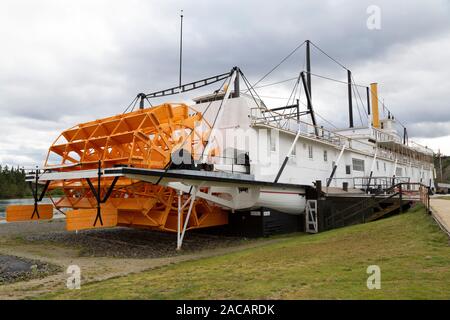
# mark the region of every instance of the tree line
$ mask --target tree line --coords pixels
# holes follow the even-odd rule
[[[0,199],[19,198],[27,197],[32,195],[29,187],[25,181],[25,173],[23,169],[5,166],[0,166]]]

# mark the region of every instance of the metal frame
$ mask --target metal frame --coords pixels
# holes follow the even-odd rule
[[[97,212],[95,220],[93,224],[94,228],[96,225],[98,220],[100,221],[100,225],[103,226],[103,222],[101,214],[101,204],[106,202],[109,198],[120,176],[115,176],[106,193],[102,199],[101,196],[101,177],[103,173],[102,174],[101,166],[101,162],[99,159],[98,166],[97,189],[95,189],[90,179],[91,178],[86,178],[87,184],[88,182],[89,187],[97,202]],[[49,181],[46,182],[49,183]]]
[[[149,99],[152,98],[156,98],[161,97],[178,94],[186,92],[210,85],[217,82],[224,80],[230,76],[232,72],[234,72],[237,67],[235,67],[229,72],[225,73],[200,80],[181,85],[167,89],[153,92],[148,94],[144,94],[140,93],[138,96]]]
[[[318,213],[317,200],[308,200],[306,201],[305,214],[305,231],[308,233],[318,233]]]
[[[47,181],[44,186],[43,190],[42,190],[40,195],[38,197],[38,189],[39,175],[39,171],[36,167],[35,174],[35,179],[34,184],[35,182],[35,186],[33,189],[33,184],[30,180],[29,182],[29,186],[32,192],[34,201],[34,208],[30,219],[32,220],[36,214],[38,219],[40,219],[40,216],[38,206],[38,202],[41,202],[44,197],[46,192],[47,192],[50,182],[51,181]]]
[[[198,191],[198,187],[192,187],[189,193],[190,197],[185,201],[183,205],[181,199],[183,194],[183,190],[178,192],[178,205],[177,226],[177,250],[181,250],[182,245],[185,234],[191,214],[192,210]],[[189,203],[189,206],[186,218],[184,221],[183,227],[181,227],[182,221],[182,213],[184,209]]]

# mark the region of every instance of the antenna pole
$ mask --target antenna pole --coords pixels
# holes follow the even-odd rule
[[[180,44],[179,63],[179,87],[181,87],[182,81],[182,54],[183,36],[183,10],[181,10],[180,21]]]

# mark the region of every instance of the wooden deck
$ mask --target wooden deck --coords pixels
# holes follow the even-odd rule
[[[446,231],[450,236],[450,200],[441,199],[435,198],[431,198],[430,200],[430,204],[432,212],[433,215],[438,222]]]

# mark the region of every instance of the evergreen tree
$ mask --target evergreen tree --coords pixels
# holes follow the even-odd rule
[[[23,169],[5,166],[0,166],[0,199],[16,198],[20,198],[31,195],[31,192],[25,180],[25,172]]]

